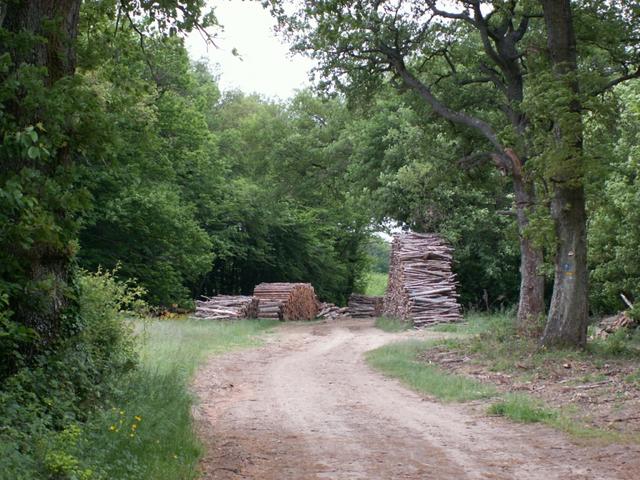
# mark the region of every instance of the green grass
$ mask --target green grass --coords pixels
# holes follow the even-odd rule
[[[458,323],[442,324],[429,327],[428,330],[433,331],[476,335],[489,332],[498,333],[503,336],[513,331],[513,314],[509,312],[495,313],[490,314],[482,312],[470,312],[464,315],[464,322]]]
[[[503,416],[520,423],[534,423],[539,422],[550,423],[557,420],[559,413],[555,410],[548,408],[541,402],[533,399],[527,395],[517,394],[509,394],[499,401],[492,404],[489,408],[489,414]]]
[[[197,465],[202,451],[193,429],[191,410],[194,400],[189,390],[190,381],[196,369],[209,355],[221,353],[238,348],[257,346],[260,342],[259,335],[275,325],[277,321],[261,321],[213,322],[190,320],[154,320],[138,325],[137,330],[143,332],[144,344],[141,351],[141,367],[123,383],[121,401],[109,409],[98,414],[85,433],[87,444],[97,448],[83,454],[94,456],[93,464],[106,465],[105,478],[162,480],[192,479],[197,477]]]
[[[392,343],[366,353],[368,363],[385,374],[399,379],[418,392],[432,395],[444,402],[460,402],[491,397],[496,394],[496,390],[492,387],[462,376],[445,373],[437,367],[420,362],[416,357],[433,343],[414,340]]]
[[[409,322],[389,317],[380,317],[375,319],[375,327],[387,332],[398,332],[407,330],[412,328],[412,324]]]
[[[261,341],[258,336],[279,323],[275,320],[206,321],[191,319],[186,320],[170,320],[146,322],[139,324],[137,331],[141,332],[144,342],[141,352],[141,359],[144,366],[162,372],[178,367],[185,370],[185,374],[190,375],[203,359],[210,355],[223,353],[234,349],[259,345]]]
[[[383,296],[386,290],[388,279],[388,273],[370,272],[366,276],[366,284],[364,294],[371,296]]]

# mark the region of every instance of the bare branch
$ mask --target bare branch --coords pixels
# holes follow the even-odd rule
[[[471,24],[475,25],[475,20],[467,13],[469,12],[457,13],[444,11],[437,8],[435,0],[427,0],[426,2],[432,12],[436,15],[443,18],[462,20]]]

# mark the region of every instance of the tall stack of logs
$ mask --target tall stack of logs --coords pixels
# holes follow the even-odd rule
[[[221,295],[214,297],[204,297],[205,300],[196,300],[196,307],[195,316],[199,318],[216,320],[223,319],[257,318],[258,312],[258,299],[250,296],[234,296]]]
[[[378,317],[382,315],[383,311],[383,297],[376,297],[357,294],[351,294],[348,303],[348,314],[353,318],[361,318]]]
[[[317,300],[313,286],[308,283],[261,283],[254,288],[254,297],[259,298],[259,309],[258,316],[261,318],[276,318],[282,320],[311,320],[315,318],[319,310],[319,304]]]
[[[388,286],[384,299],[384,313],[389,316],[412,321],[415,328],[432,324],[453,322],[461,320],[461,310],[457,298],[455,276],[452,272],[452,248],[437,234],[419,234],[411,232],[395,235],[392,243]]]

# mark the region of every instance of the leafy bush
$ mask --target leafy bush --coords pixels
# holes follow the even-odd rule
[[[95,273],[80,272],[78,285],[79,289],[78,333],[51,347],[49,351],[37,357],[32,366],[23,368],[6,380],[0,390],[0,458],[0,470],[15,479],[51,478],[62,479],[90,479],[92,474],[73,452],[80,440],[79,426],[87,422],[95,411],[106,404],[117,395],[121,378],[135,368],[137,358],[133,333],[121,313],[122,309],[141,308],[140,295],[144,292],[129,284],[116,281],[113,272],[99,271]]]

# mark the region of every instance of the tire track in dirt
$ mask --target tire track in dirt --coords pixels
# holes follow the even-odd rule
[[[445,405],[432,401],[373,371],[364,362],[363,353],[395,339],[423,334],[415,332],[388,334],[371,327],[371,322],[350,321],[307,325],[283,325],[264,347],[213,358],[198,373],[194,388],[201,402],[193,414],[207,451],[201,465],[204,479],[452,479],[539,479],[632,480],[640,467],[640,450],[637,446],[577,447],[560,433],[543,426],[523,426],[483,415],[484,405]]]

